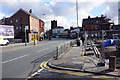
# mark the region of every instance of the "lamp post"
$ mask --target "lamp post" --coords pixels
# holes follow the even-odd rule
[[[77,35],[77,46],[80,46],[79,33],[78,20],[78,4],[77,0],[76,1],[76,18],[78,30]]]
[[[26,39],[26,27],[25,30],[25,46],[27,46]]]

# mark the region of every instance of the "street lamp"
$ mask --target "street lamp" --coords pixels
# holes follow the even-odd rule
[[[79,33],[78,20],[78,4],[77,0],[76,1],[76,18],[78,30],[77,35],[77,46],[80,46]]]

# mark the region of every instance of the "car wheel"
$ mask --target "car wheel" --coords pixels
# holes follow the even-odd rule
[[[7,41],[6,45],[10,44],[8,43]]]

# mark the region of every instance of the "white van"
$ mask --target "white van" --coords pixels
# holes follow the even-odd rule
[[[0,45],[8,45],[9,43],[9,41],[5,38],[0,38]]]

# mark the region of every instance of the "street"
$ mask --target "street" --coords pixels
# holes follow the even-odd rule
[[[54,40],[48,41],[38,42],[38,45],[33,45],[33,43],[31,43],[26,46],[23,45],[25,44],[19,45],[14,46],[2,47],[2,78],[26,78],[39,69],[39,65],[42,64],[40,63],[51,58],[55,55],[55,51],[57,46],[61,44],[67,42],[65,41],[69,41],[69,39],[63,39],[65,40],[59,39],[61,40]]]

